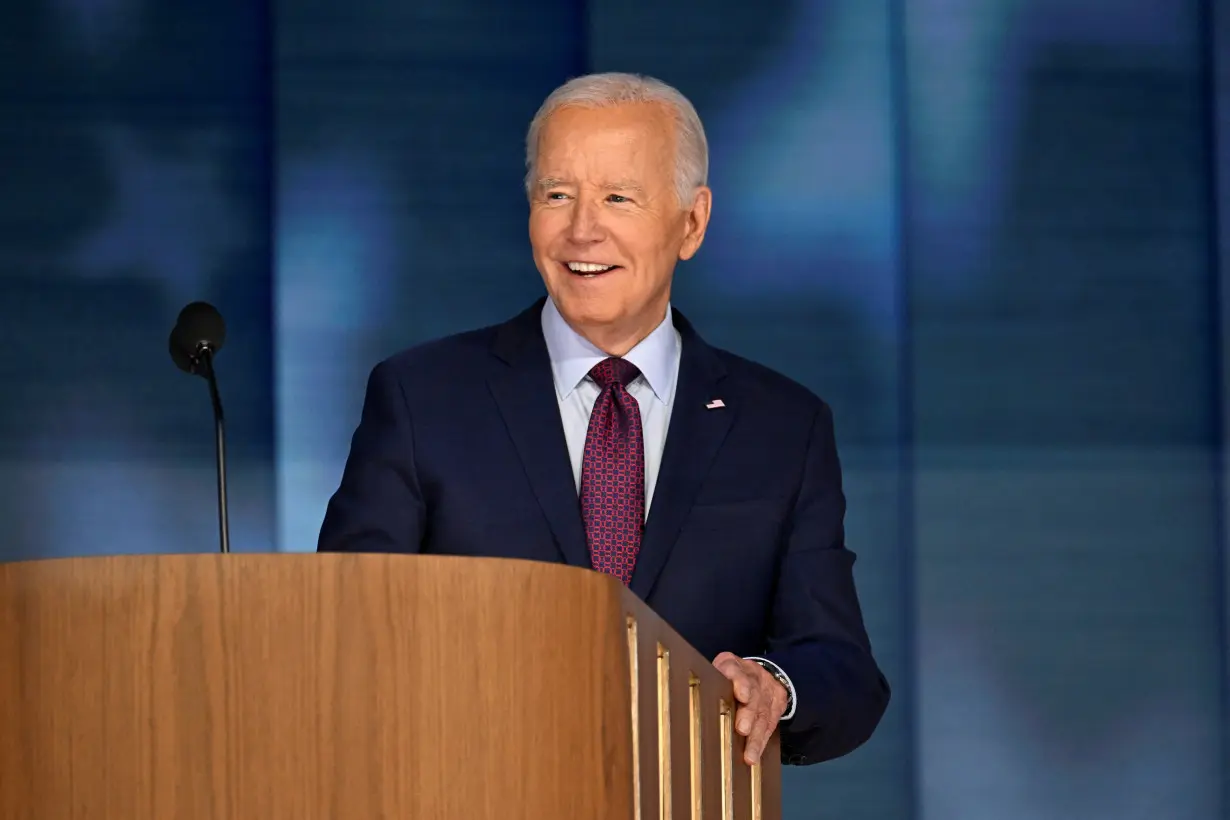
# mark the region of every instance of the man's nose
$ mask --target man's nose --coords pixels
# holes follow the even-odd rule
[[[572,218],[569,225],[569,238],[573,241],[579,243],[591,243],[601,240],[604,236],[599,211],[599,205],[585,200],[578,200],[572,210]]]

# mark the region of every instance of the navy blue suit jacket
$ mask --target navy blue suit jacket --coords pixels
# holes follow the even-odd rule
[[[795,686],[798,703],[794,718],[781,724],[782,760],[794,764],[816,763],[848,753],[868,739],[887,707],[890,688],[872,656],[853,581],[854,556],[843,543],[844,496],[829,406],[804,387],[764,367],[707,345],[677,310],[673,319],[682,339],[679,379],[657,485],[630,588],[710,661],[722,651],[767,657],[787,672]],[[339,488],[328,505],[317,548],[321,551],[429,553],[520,558],[590,567],[583,524],[540,321],[542,300],[507,323],[430,342],[395,355],[374,367]],[[716,398],[726,407],[705,409]]]

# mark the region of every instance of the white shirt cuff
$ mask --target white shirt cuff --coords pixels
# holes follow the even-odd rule
[[[797,694],[793,684],[789,677],[781,667],[775,663],[765,658],[761,657],[750,656],[743,659],[747,660],[762,663],[779,673],[784,680],[785,684],[790,696],[789,699],[790,704],[788,712],[782,715],[781,720],[784,721],[792,718],[797,709]]]

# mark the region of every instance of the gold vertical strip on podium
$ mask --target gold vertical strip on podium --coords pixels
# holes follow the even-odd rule
[[[723,699],[720,703],[720,738],[721,768],[721,794],[722,816],[723,820],[734,820],[734,807],[733,760],[734,746],[733,723],[733,710],[731,704]]]
[[[689,727],[691,820],[703,820],[702,768],[702,703],[699,677],[694,674],[689,675]]]
[[[762,764],[758,763],[751,767],[750,778],[751,776],[751,820],[762,820],[763,816],[762,781]]]
[[[730,692],[729,682],[703,661],[687,656],[686,648],[675,645],[658,624],[625,608],[630,697],[628,704],[632,710],[631,741],[635,749],[629,778],[633,781],[634,810],[621,817],[653,820],[780,820],[780,789],[777,765],[779,746],[775,735],[765,750],[765,760],[753,767],[743,764],[745,739],[734,730],[739,705]]]
[[[670,652],[659,643],[657,649],[658,731],[659,807],[660,820],[671,820],[672,814],[671,730],[670,711],[671,707],[670,690]]]
[[[634,617],[628,616],[627,621],[630,680],[631,722],[632,734],[632,767],[634,820],[642,820],[641,800],[641,772],[639,673],[637,622]]]

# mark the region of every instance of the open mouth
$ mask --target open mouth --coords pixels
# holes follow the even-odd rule
[[[596,278],[620,269],[620,265],[610,265],[598,263],[582,262],[568,262],[560,264],[573,275],[585,278]]]

